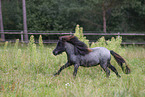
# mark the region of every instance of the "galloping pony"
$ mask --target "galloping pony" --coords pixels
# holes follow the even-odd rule
[[[76,36],[72,35],[67,35],[69,36],[63,36],[59,37],[59,39],[56,47],[53,51],[53,52],[54,55],[58,55],[62,53],[62,52],[66,52],[67,56],[67,60],[68,60],[65,65],[64,65],[59,69],[57,73],[54,74],[54,76],[59,75],[62,70],[70,66],[74,65],[74,69],[73,76],[75,77],[77,73],[79,66],[87,67],[96,66],[100,64],[100,65],[106,73],[106,76],[109,77],[110,75],[110,69],[118,76],[116,77],[121,77],[118,73],[115,67],[111,65],[110,61],[111,59],[111,54],[112,54],[119,65],[122,69],[125,74],[131,73],[130,72],[130,70],[125,61],[120,55],[113,51],[103,47],[88,48],[86,44],[79,40],[78,39]]]

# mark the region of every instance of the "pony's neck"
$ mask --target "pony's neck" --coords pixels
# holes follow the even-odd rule
[[[72,43],[65,42],[65,46],[67,55],[69,56],[74,55],[74,45],[70,44]]]

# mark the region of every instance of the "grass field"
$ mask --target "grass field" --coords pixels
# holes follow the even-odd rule
[[[55,47],[55,45],[48,45],[41,48],[41,47],[34,45],[32,47],[23,45],[23,46],[16,44],[10,44],[5,43],[5,45],[1,44],[0,47],[0,97],[89,97],[87,96],[94,97],[145,97],[145,48],[136,46],[129,46],[123,47],[123,52],[121,52],[121,55],[127,62],[131,70],[131,73],[127,75],[123,73],[121,69],[115,61],[113,57],[111,62],[116,68],[121,76],[121,78],[117,78],[115,74],[111,70],[111,74],[109,78],[106,78],[105,72],[101,68],[100,66],[92,67],[88,68],[80,67],[77,74],[76,78],[73,78],[73,66],[63,70],[59,76],[55,77],[54,78],[52,74],[56,73],[59,68],[66,62],[66,54],[64,53],[58,56],[53,56],[52,51]],[[120,55],[120,52],[116,52],[119,53]]]

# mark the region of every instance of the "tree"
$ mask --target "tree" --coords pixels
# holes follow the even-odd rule
[[[2,0],[2,7],[3,17],[3,21],[4,29],[9,30],[22,30],[23,28],[23,19],[22,15],[23,17],[22,12],[22,0]]]
[[[5,41],[5,37],[4,33],[3,22],[2,14],[1,5],[1,0],[0,1],[0,21],[1,33],[2,33],[1,36],[2,41]]]
[[[102,16],[102,19],[100,18],[101,21],[103,26],[102,29],[103,27],[103,32],[105,32],[106,34],[107,28],[107,19],[110,18],[112,10],[116,8],[117,6],[121,6],[119,5],[123,2],[122,1],[114,0],[88,0],[90,1],[85,1],[87,2],[89,6],[91,6],[92,11],[90,12],[94,12],[92,13],[96,14],[96,18],[98,18],[98,15]]]
[[[33,1],[31,0],[27,0],[27,7],[28,17],[27,15],[28,21],[28,29],[31,30],[63,30],[73,30],[78,22],[81,13],[80,9],[79,2],[74,0],[69,1],[67,0],[49,0],[49,3],[48,0],[37,0]]]
[[[121,5],[115,8],[112,12],[113,21],[116,26],[117,24],[116,28],[120,28],[118,29],[123,32],[134,31],[144,31],[145,29],[145,17],[144,19],[145,15],[145,0],[124,0]],[[115,26],[113,29],[115,30]]]
[[[26,10],[25,0],[23,0],[23,4],[22,2],[23,6],[23,20],[24,32],[25,42],[28,42],[28,38],[27,29],[27,23]]]
[[[113,31],[118,32],[118,31],[122,32],[126,32],[131,30],[140,31],[144,31],[145,29],[145,17],[145,1],[143,0],[120,0],[122,1],[116,0],[64,0],[26,0],[27,16],[27,26],[29,31],[34,30],[40,31],[44,30],[55,31],[65,30],[70,31],[74,31],[75,26],[78,24],[85,29],[83,30],[86,31],[95,31],[106,32]],[[23,28],[22,7],[22,0],[2,0],[2,5],[4,29],[11,30],[22,30]]]

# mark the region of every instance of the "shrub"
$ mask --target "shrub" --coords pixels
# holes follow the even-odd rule
[[[108,40],[106,41],[104,37],[100,37],[102,38],[98,39],[98,41],[92,43],[90,47],[92,48],[95,47],[105,47],[110,50],[119,51],[123,48],[121,48],[122,37],[116,37],[116,40],[113,36],[111,39],[112,40]]]

